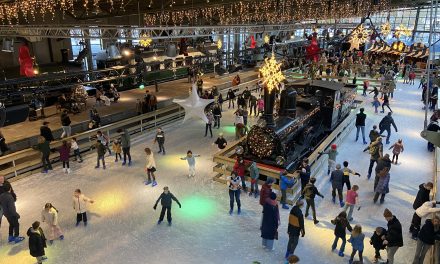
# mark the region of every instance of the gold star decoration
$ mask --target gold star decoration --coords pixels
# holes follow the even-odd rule
[[[269,44],[270,40],[269,34],[268,36],[267,33],[264,37],[264,42],[265,44]]]
[[[222,41],[219,39],[218,38],[217,44],[217,48],[220,49],[222,48]]]
[[[272,51],[272,55],[270,58],[266,58],[264,64],[264,65],[260,70],[261,75],[263,80],[263,83],[267,86],[269,91],[272,91],[272,89],[277,88],[280,82],[281,82],[286,79],[281,70],[281,64],[276,61],[275,55]]]
[[[389,22],[387,22],[385,23],[380,26],[382,35],[385,37],[387,37],[391,32],[391,26]]]
[[[361,25],[354,29],[352,33],[351,32],[350,41],[351,45],[350,50],[355,49],[359,49],[359,45],[364,43],[368,41],[369,34],[369,30],[363,27],[363,25]]]
[[[143,35],[142,33],[140,40],[139,39],[139,44],[144,47],[147,47],[151,45],[152,41],[152,40],[148,35],[144,33]]]
[[[395,35],[398,39],[401,35],[405,36],[409,36],[408,37],[412,35],[412,31],[411,29],[407,27],[402,24],[401,24],[397,27],[396,27],[395,31]]]

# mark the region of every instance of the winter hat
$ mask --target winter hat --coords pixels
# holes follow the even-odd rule
[[[336,144],[332,144],[331,147],[331,149],[335,150],[337,147],[337,145]]]
[[[387,218],[390,217],[394,216],[393,215],[391,211],[387,208],[384,210],[383,216]]]
[[[266,184],[272,184],[274,181],[274,179],[270,177],[268,177],[266,181]]]
[[[276,200],[277,196],[273,191],[270,195],[270,199],[272,200]]]

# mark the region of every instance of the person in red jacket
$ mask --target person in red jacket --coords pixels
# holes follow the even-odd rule
[[[234,165],[233,170],[241,179],[242,181],[242,187],[245,192],[247,192],[247,190],[245,180],[246,167],[247,167],[245,162],[243,158],[242,157],[238,157]]]
[[[260,199],[259,203],[263,206],[267,201],[269,198],[270,200],[270,195],[272,192],[272,184],[274,181],[274,179],[269,177],[268,177],[266,181],[262,186],[262,187],[260,191]]]

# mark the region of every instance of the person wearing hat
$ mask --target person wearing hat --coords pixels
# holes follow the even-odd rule
[[[227,145],[227,141],[226,140],[223,136],[223,133],[219,133],[219,136],[213,144],[216,144],[220,150],[224,149]]]
[[[286,259],[293,255],[298,244],[300,234],[303,238],[305,234],[304,217],[301,208],[303,207],[304,203],[302,200],[298,200],[291,210],[289,216],[288,230],[287,232],[289,236],[289,239],[285,256]]]
[[[172,200],[174,200],[179,206],[181,209],[181,205],[177,198],[170,192],[169,193],[169,189],[166,185],[163,189],[164,190],[162,194],[161,194],[153,207],[154,210],[156,210],[157,205],[160,200],[161,202],[162,208],[159,219],[157,223],[158,225],[162,222],[164,218],[165,212],[167,212],[167,217],[168,225],[171,226],[172,222],[171,210]]]
[[[335,202],[336,194],[336,190],[338,193],[339,200],[340,202],[340,206],[342,207],[344,206],[343,197],[342,192],[343,194],[343,180],[345,176],[344,175],[340,164],[336,164],[336,170],[335,170],[331,173],[330,180],[332,183],[332,200],[334,204]]]
[[[363,140],[363,144],[367,144],[367,142],[365,139],[365,125],[366,115],[364,112],[364,108],[360,108],[360,113],[357,114],[355,124],[357,129],[356,136],[356,142],[357,142],[359,135],[359,131],[361,131]]]
[[[49,142],[54,140],[54,138],[51,130],[48,125],[49,125],[49,122],[45,121],[44,121],[42,126],[40,128],[40,135],[44,137]]]
[[[326,154],[329,156],[328,159],[328,169],[327,174],[329,175],[335,168],[336,160],[337,154],[338,156],[337,146],[336,144],[332,144],[330,149],[327,150],[323,152],[319,152],[319,154]]]
[[[272,192],[272,185],[274,181],[274,179],[270,177],[269,176],[266,180],[266,181],[262,186],[260,192],[260,202],[259,200],[260,205],[264,206],[264,205],[269,198],[269,197]]]
[[[387,233],[384,237],[383,235],[384,243],[387,247],[387,264],[394,264],[394,256],[399,248],[399,247],[403,247],[403,242],[402,227],[399,221],[392,213],[389,209],[385,209],[383,215],[387,222],[387,226],[388,228]]]
[[[270,199],[266,201],[266,202],[263,206],[263,216],[262,220],[261,229],[262,244],[264,248],[271,251],[274,249],[273,245],[275,239],[278,239],[278,231],[277,231],[279,223],[279,212],[278,205],[276,200],[277,196],[273,191],[270,195]]]

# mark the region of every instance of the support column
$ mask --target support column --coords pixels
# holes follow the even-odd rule
[[[273,112],[275,100],[275,92],[274,90],[270,91],[269,90],[265,84],[264,89],[264,114],[263,118],[264,118],[266,122],[266,126],[270,127],[274,127],[274,123]]]
[[[420,12],[420,7],[417,7],[417,11],[415,21],[414,28],[412,32],[411,41],[413,42],[415,38],[415,32],[417,31],[418,23]]]

